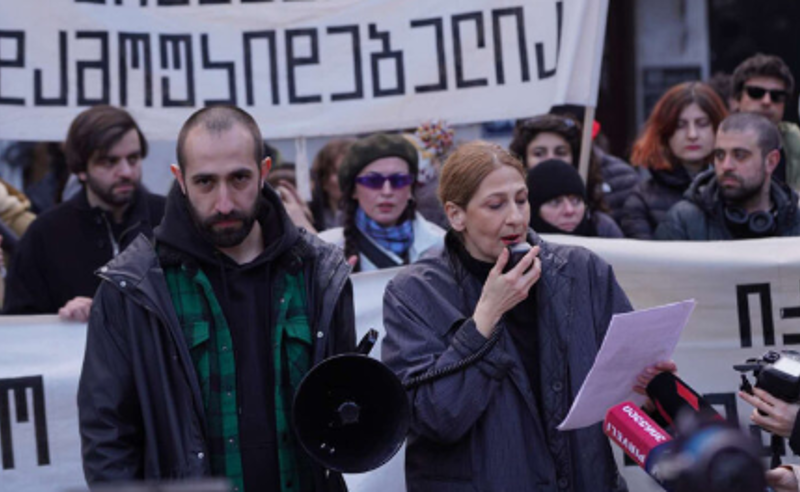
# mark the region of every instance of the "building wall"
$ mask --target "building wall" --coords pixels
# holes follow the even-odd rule
[[[646,119],[653,102],[668,88],[685,80],[696,80],[698,73],[701,80],[707,79],[710,75],[710,55],[707,2],[700,0],[635,0],[635,46],[631,50],[635,51],[636,109],[636,121],[639,128]]]

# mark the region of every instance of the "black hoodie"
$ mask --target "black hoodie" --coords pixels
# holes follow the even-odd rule
[[[228,324],[233,341],[236,364],[240,446],[244,477],[244,486],[246,491],[278,490],[279,471],[277,454],[276,421],[274,409],[274,373],[271,341],[275,306],[271,289],[276,271],[282,268],[299,268],[299,263],[293,260],[289,251],[299,237],[299,233],[288,217],[275,192],[266,185],[262,193],[258,218],[264,238],[265,249],[257,258],[246,264],[238,264],[207,241],[199,231],[188,210],[188,202],[176,183],[168,195],[164,221],[155,231],[161,265],[185,264],[190,268],[200,268],[208,278]]]

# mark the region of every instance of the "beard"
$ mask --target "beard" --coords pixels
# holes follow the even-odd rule
[[[201,218],[187,197],[186,204],[195,225],[203,238],[217,248],[229,248],[237,246],[243,242],[250,233],[262,207],[260,199],[257,199],[249,211],[234,210],[227,214],[215,214],[209,217]],[[230,221],[239,221],[239,225],[219,228],[218,224]]]
[[[112,207],[120,207],[125,206],[131,203],[139,187],[139,183],[133,180],[127,179],[123,179],[109,186],[105,187],[100,183],[94,179],[87,173],[85,184],[102,202]],[[132,186],[132,191],[125,193],[116,193],[116,189],[123,186]]]
[[[732,178],[738,182],[740,186],[729,188],[720,186],[720,192],[724,200],[728,203],[735,205],[746,203],[760,194],[764,185],[765,175],[762,175],[758,182],[746,182],[738,176],[734,174],[725,174],[720,178]]]

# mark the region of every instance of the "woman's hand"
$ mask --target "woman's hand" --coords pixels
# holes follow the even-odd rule
[[[647,396],[646,387],[655,376],[662,372],[670,372],[677,375],[677,366],[675,362],[671,360],[668,361],[660,361],[652,365],[645,368],[637,377],[636,383],[632,388],[634,392],[642,395]],[[646,412],[653,412],[655,409],[655,405],[649,397],[641,406]]]
[[[494,267],[490,272],[484,285],[482,293],[473,315],[478,331],[486,338],[490,337],[503,314],[510,310],[522,301],[527,298],[530,289],[541,276],[541,260],[537,257],[540,250],[539,246],[534,246],[519,262],[516,266],[506,273],[502,273],[509,259],[509,251],[504,247]]]

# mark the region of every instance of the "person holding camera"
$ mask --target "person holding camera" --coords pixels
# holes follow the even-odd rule
[[[414,382],[408,392],[413,410],[406,451],[406,483],[410,492],[497,490],[532,490],[612,492],[627,490],[613,459],[611,447],[599,424],[585,429],[561,432],[556,427],[563,421],[600,347],[613,314],[632,310],[608,263],[584,248],[546,243],[531,229],[526,172],[521,162],[496,144],[478,141],[461,145],[443,166],[438,192],[450,225],[442,250],[407,267],[388,284],[384,299],[384,324],[386,332],[382,347],[382,359],[404,382]],[[532,248],[513,265],[508,247],[527,242]],[[674,370],[674,364],[666,363],[646,370],[642,387],[659,370]]]

